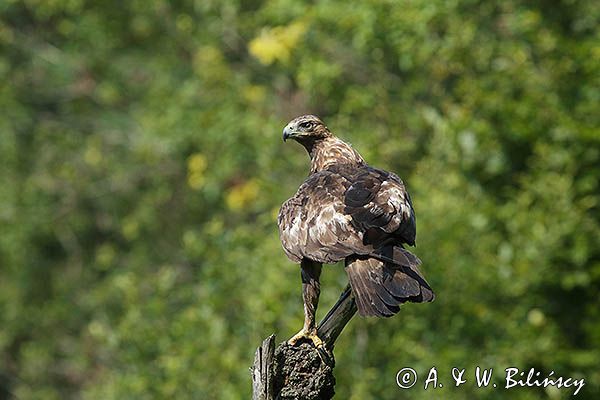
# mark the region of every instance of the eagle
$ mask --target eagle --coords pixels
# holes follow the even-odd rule
[[[360,316],[390,317],[398,312],[403,302],[432,302],[436,296],[418,268],[422,261],[403,247],[407,245],[414,246],[416,235],[416,218],[411,199],[402,180],[394,173],[369,166],[353,147],[333,135],[320,118],[314,115],[304,115],[291,120],[283,130],[283,140],[292,139],[304,147],[310,156],[310,174],[292,197],[283,203],[278,216],[279,236],[287,258],[301,265],[302,292],[305,319],[303,328],[287,342],[292,345],[303,339],[309,339],[318,349],[324,346],[317,334],[315,316],[320,293],[320,276],[323,263],[330,264],[343,260]]]

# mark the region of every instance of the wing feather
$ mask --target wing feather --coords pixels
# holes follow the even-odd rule
[[[416,230],[414,213],[410,199],[402,181],[394,174],[364,165],[360,167],[344,165],[337,165],[310,175],[300,187],[296,195],[283,204],[278,218],[280,237],[286,253],[292,261],[299,262],[304,257],[320,262],[332,263],[354,254],[363,255],[370,254],[386,245],[414,244]]]
[[[379,236],[379,240],[383,239],[387,240],[395,236],[406,244],[414,245],[416,233],[416,220],[411,200],[401,179],[394,174],[366,166],[354,180],[346,192],[344,200],[346,213],[352,216],[353,223],[357,229],[366,232],[373,228],[383,231],[389,236]]]

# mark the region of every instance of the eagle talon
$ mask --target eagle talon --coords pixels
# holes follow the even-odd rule
[[[317,335],[316,330],[312,331],[308,331],[304,329],[302,330],[289,339],[287,343],[293,346],[297,344],[301,339],[306,339],[310,340],[317,349],[321,349],[325,346],[323,342]]]
[[[290,345],[296,345],[296,343],[302,339],[307,339],[311,341],[315,347],[322,362],[329,366],[333,368],[335,362],[334,361],[333,356],[325,346],[324,342],[317,336],[316,330],[312,331],[313,332],[303,329],[286,342]]]

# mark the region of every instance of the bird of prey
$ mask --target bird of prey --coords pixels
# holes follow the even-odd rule
[[[411,199],[401,179],[393,173],[369,166],[357,151],[334,135],[316,115],[304,115],[294,119],[286,125],[283,131],[283,140],[292,139],[304,146],[310,157],[310,173],[295,195],[282,204],[278,218],[279,234],[286,255],[293,261],[301,264],[302,291],[305,319],[303,329],[287,342],[293,344],[304,338],[311,340],[320,349],[324,344],[317,335],[315,317],[320,291],[319,279],[322,263],[335,263],[344,259],[350,286],[361,316],[389,317],[397,313],[403,302],[431,302],[434,298],[433,291],[419,270],[420,260],[403,246],[415,245],[416,221]]]

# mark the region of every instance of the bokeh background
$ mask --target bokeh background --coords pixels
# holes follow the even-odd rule
[[[370,163],[397,172],[407,182],[418,216],[418,255],[438,298],[432,304],[410,304],[390,320],[353,319],[336,345],[338,399],[502,399],[570,399],[574,389],[477,389],[472,381],[458,388],[451,387],[450,368],[494,367],[498,383],[509,366],[586,379],[580,399],[600,399],[600,120],[600,2],[593,0],[414,0],[410,1],[182,0],[91,1],[79,0],[2,0],[0,10],[0,398],[35,399],[247,399],[251,391],[249,370],[257,344],[273,331],[284,341],[302,326],[299,267],[286,260],[279,242],[275,218],[281,203],[293,194],[308,172],[308,158],[300,145],[281,142],[281,129],[292,117],[309,112],[319,114],[337,135],[352,143]],[[421,374],[436,366],[444,389],[400,391],[395,382],[396,372],[407,365]],[[347,281],[341,264],[324,269],[320,316],[334,303]]]

